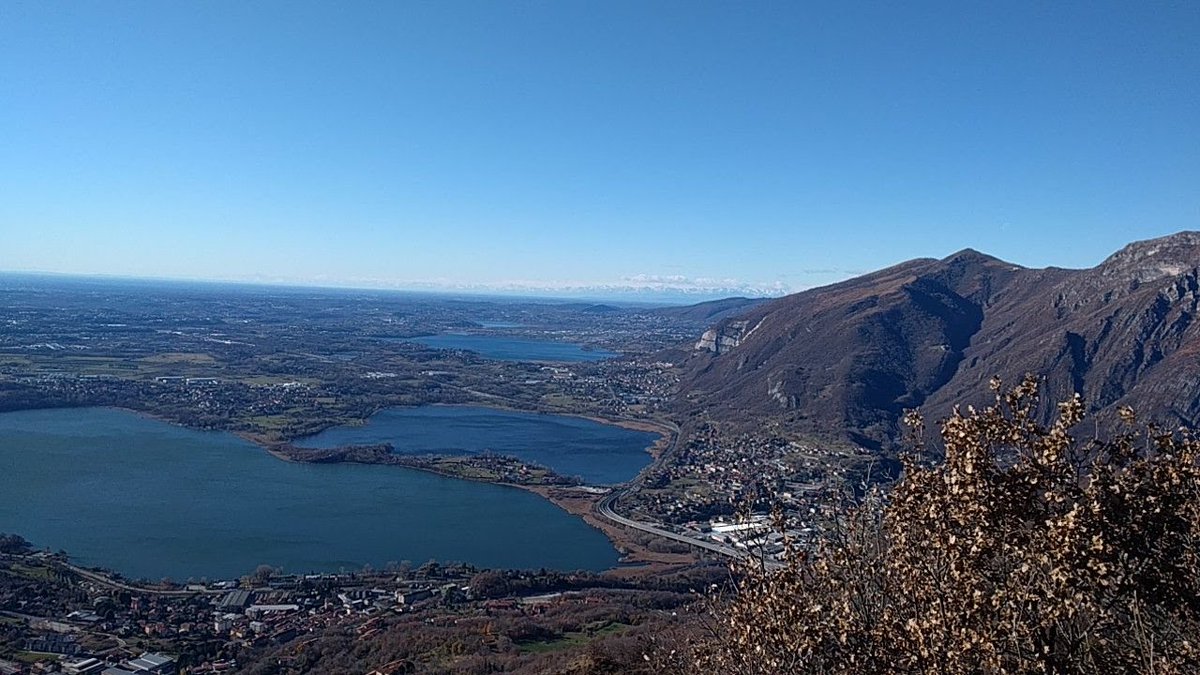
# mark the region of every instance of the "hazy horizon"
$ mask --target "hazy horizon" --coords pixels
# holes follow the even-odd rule
[[[607,289],[601,287],[553,288],[523,288],[456,287],[377,285],[359,285],[351,283],[290,281],[286,280],[192,278],[178,277],[132,276],[117,274],[83,274],[67,272],[0,270],[0,280],[34,280],[34,284],[51,281],[106,284],[163,285],[184,287],[213,288],[233,287],[250,289],[288,291],[320,291],[368,294],[377,293],[486,301],[561,303],[608,303],[624,306],[681,306],[740,297],[769,298],[781,295],[740,295],[712,290],[683,290],[615,287]]]
[[[636,279],[606,284],[563,283],[546,285],[530,282],[513,281],[492,283],[400,282],[381,280],[354,280],[246,277],[213,278],[169,276],[140,276],[115,273],[84,273],[35,270],[0,270],[0,277],[28,277],[105,282],[162,283],[182,285],[221,286],[226,285],[278,289],[377,292],[516,301],[607,302],[617,304],[659,306],[686,305],[739,297],[758,298],[774,298],[816,288],[879,270],[839,270],[844,277],[827,283],[793,288],[783,287],[767,288],[743,286],[722,286],[719,282],[735,283],[736,280],[698,280],[710,285],[697,285],[694,280],[662,279]],[[1098,264],[1119,249],[1115,249],[1093,263]],[[1065,265],[1050,263],[1046,267],[1066,268]],[[1028,267],[1016,261],[1005,260],[1010,263]],[[1167,236],[1185,231],[1163,234]]]
[[[1126,243],[1200,227],[1200,48],[1200,5],[1141,6],[921,3],[899,6],[688,3],[514,4],[285,3],[158,5],[44,2],[0,5],[0,79],[11,93],[0,112],[7,161],[0,163],[0,271],[495,293],[576,294],[666,294],[687,298],[783,294],[830,283],[916,257],[940,257],[968,246],[1024,266],[1090,267]]]

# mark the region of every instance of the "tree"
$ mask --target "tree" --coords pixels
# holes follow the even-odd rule
[[[502,597],[510,592],[511,586],[505,572],[488,570],[477,573],[471,579],[469,585],[471,591],[474,596],[482,598],[489,598]]]
[[[745,563],[734,597],[712,605],[712,637],[695,644],[693,667],[724,673],[927,673],[1030,672],[1053,673],[1200,673],[1200,441],[1184,430],[1170,432],[1137,423],[1132,410],[1122,410],[1122,423],[1111,440],[1080,440],[1071,434],[1085,414],[1079,396],[1059,405],[1057,418],[1048,428],[1036,422],[1038,382],[1031,378],[1006,394],[995,380],[996,404],[982,411],[957,412],[942,425],[945,461],[929,465],[910,455],[904,462],[904,474],[888,495],[876,491],[835,523],[822,547],[808,555],[797,551],[782,570]],[[918,414],[908,418],[919,429]]]
[[[279,571],[273,566],[266,564],[260,564],[255,569],[250,578],[251,582],[257,584],[262,584],[271,580]]]
[[[442,574],[442,566],[435,560],[431,559],[419,567],[416,572],[417,576],[421,578],[439,578]]]
[[[23,554],[32,550],[32,545],[22,537],[16,534],[8,534],[0,533],[0,554]]]

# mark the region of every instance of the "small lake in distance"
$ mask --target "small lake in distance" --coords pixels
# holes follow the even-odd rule
[[[607,569],[619,561],[614,547],[599,531],[534,494],[514,488],[454,479],[394,466],[286,463],[232,434],[184,429],[118,409],[84,408],[0,413],[0,532],[19,533],[39,547],[67,550],[79,564],[111,568],[131,578],[230,578],[249,573],[260,563],[281,566],[287,572],[340,571],[406,560],[419,564],[431,558],[500,568]]]
[[[615,357],[620,354],[600,349],[586,349],[578,344],[495,335],[447,333],[443,334],[403,338],[404,341],[414,342],[437,349],[451,349],[472,351],[488,359],[518,361],[570,362],[593,362]]]
[[[335,427],[296,442],[301,447],[318,448],[385,443],[391,443],[398,454],[473,454],[490,451],[548,467],[564,476],[579,476],[589,484],[612,484],[630,480],[653,460],[646,449],[659,438],[658,434],[624,428],[576,417],[510,411],[470,406],[424,406],[386,409],[372,416],[365,424]]]

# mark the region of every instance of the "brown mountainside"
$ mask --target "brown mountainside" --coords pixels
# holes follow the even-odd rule
[[[708,301],[681,307],[667,307],[651,310],[651,313],[704,324],[712,324],[734,315],[743,313],[758,305],[768,302],[768,298],[731,297],[718,300]]]
[[[1047,377],[1047,400],[1060,400],[1078,390],[1101,419],[1125,403],[1167,424],[1200,424],[1200,328],[1194,321],[1200,301],[1200,233],[1186,232],[1164,238],[1131,244],[1092,270],[1027,269],[968,249],[941,260],[918,259],[831,286],[809,290],[762,304],[737,317],[724,319],[704,334],[682,363],[682,405],[687,412],[749,422],[769,417],[784,420],[800,431],[845,438],[868,447],[887,447],[897,438],[903,409],[920,406],[932,419],[946,416],[957,403],[985,402],[986,382],[995,374],[1013,383],[1029,372]]]

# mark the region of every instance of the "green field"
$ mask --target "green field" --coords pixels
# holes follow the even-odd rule
[[[587,626],[584,630],[565,633],[558,639],[547,641],[538,641],[518,644],[518,648],[522,651],[532,653],[544,653],[557,651],[582,645],[603,636],[618,634],[628,629],[629,625],[613,622],[602,622],[597,626]]]

